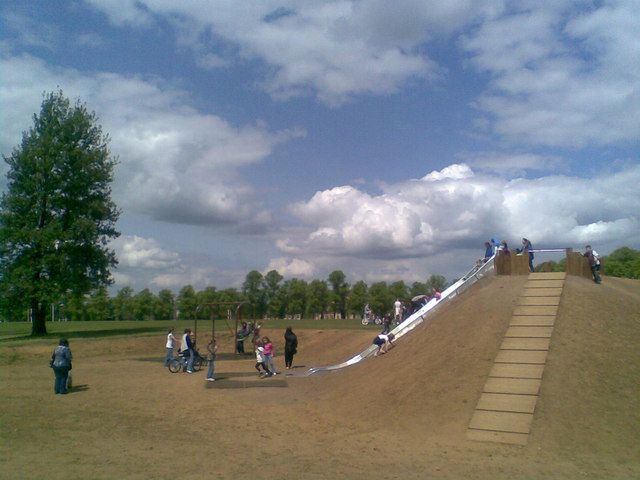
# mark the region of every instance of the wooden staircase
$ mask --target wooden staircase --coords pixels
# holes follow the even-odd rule
[[[516,307],[511,321],[484,387],[467,431],[467,437],[473,440],[525,445],[528,440],[541,383],[552,333],[565,279],[565,273],[531,273]]]

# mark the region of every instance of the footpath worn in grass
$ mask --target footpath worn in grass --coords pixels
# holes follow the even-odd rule
[[[231,333],[221,335],[222,351],[217,366],[220,385],[206,382],[203,374],[172,374],[162,367],[164,331],[108,336],[72,338],[75,390],[68,396],[53,396],[53,374],[46,366],[56,339],[4,341],[0,343],[0,478],[103,479],[162,479],[185,478],[253,479],[259,476],[290,479],[515,479],[640,479],[638,386],[640,382],[640,282],[606,278],[601,286],[580,278],[568,278],[560,305],[529,443],[524,447],[467,441],[464,434],[526,279],[517,277],[486,278],[442,309],[432,321],[399,340],[390,353],[334,374],[302,378],[280,375],[270,379],[258,379],[252,356],[233,356]],[[303,329],[292,324],[301,341],[293,372],[341,361],[369,345],[376,330],[323,328]],[[264,331],[276,342],[278,368],[282,370],[283,326],[269,326]],[[242,383],[242,388],[224,388],[224,381]],[[274,389],[264,385],[274,379]]]

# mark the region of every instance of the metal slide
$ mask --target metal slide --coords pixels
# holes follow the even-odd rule
[[[461,278],[442,292],[440,300],[432,299],[425,305],[402,322],[391,331],[395,336],[395,341],[431,317],[433,312],[443,304],[450,300],[460,293],[468,288],[489,272],[493,271],[495,255],[479,267],[475,267],[468,272]],[[339,370],[357,363],[372,355],[378,348],[374,345],[370,345],[368,348],[344,362],[334,365],[322,367],[316,367],[309,369],[306,376]]]

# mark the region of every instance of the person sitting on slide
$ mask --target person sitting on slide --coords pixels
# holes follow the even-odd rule
[[[380,334],[375,337],[372,343],[378,347],[378,349],[375,354],[376,357],[381,354],[385,354],[390,348],[394,347],[393,340],[395,338],[394,334],[390,333],[388,334]]]

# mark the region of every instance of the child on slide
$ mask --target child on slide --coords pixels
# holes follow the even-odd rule
[[[378,347],[378,349],[375,354],[376,358],[379,355],[387,353],[390,348],[394,347],[393,340],[395,338],[394,334],[390,333],[388,334],[380,334],[375,337],[372,343]]]

